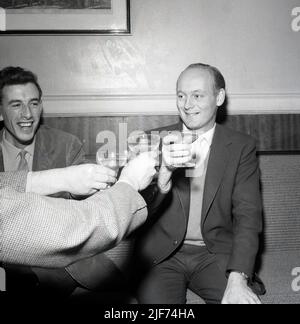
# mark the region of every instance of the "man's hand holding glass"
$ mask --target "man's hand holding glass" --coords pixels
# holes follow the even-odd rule
[[[176,131],[172,132],[169,132],[169,134],[163,138],[162,151],[162,164],[159,172],[158,179],[158,186],[162,193],[167,193],[171,188],[171,178],[174,171],[178,168],[193,168],[196,164],[195,157],[192,150],[192,144],[198,137],[195,133],[191,132],[183,132]]]

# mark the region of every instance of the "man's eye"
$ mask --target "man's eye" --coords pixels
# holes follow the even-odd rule
[[[195,94],[194,97],[194,99],[198,100],[203,98],[204,96],[199,94]]]
[[[183,95],[178,95],[178,99],[182,100],[184,97]]]
[[[39,102],[33,102],[31,103],[30,104],[30,108],[35,109],[37,109],[39,106]]]
[[[21,107],[21,104],[14,104],[13,103],[12,108],[17,109]]]

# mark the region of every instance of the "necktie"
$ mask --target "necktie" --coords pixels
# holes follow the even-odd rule
[[[18,167],[18,171],[29,171],[29,167],[27,161],[25,157],[28,152],[24,150],[23,150],[19,153],[20,159],[20,161]]]

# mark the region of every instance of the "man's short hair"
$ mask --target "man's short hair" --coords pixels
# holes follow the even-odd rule
[[[42,97],[42,90],[38,82],[38,79],[36,75],[30,71],[24,69],[20,67],[7,67],[0,71],[0,104],[2,101],[2,91],[5,86],[18,85],[24,85],[30,83],[34,84],[37,88],[39,92],[39,99],[43,98]]]
[[[191,69],[201,69],[209,72],[212,77],[214,81],[214,91],[217,92],[222,89],[226,89],[226,82],[224,77],[220,71],[216,67],[209,65],[201,63],[196,63],[188,66],[185,71]]]

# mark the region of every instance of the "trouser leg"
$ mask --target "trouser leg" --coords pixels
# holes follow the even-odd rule
[[[201,257],[201,263],[196,267],[191,279],[189,286],[191,290],[203,298],[207,304],[220,304],[221,302],[227,285],[226,268],[228,261],[228,255],[215,255],[210,253],[206,250]]]
[[[144,279],[140,285],[138,289],[138,299],[139,303],[144,304],[185,304],[186,300],[187,280],[185,272],[184,267],[178,259],[174,256],[166,261],[158,265],[151,269]]]

